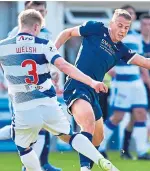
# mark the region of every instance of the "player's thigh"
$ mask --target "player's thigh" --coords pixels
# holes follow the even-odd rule
[[[75,100],[71,107],[71,111],[74,117],[74,118],[79,126],[85,131],[86,131],[85,129],[89,130],[90,132],[94,133],[95,125],[95,117],[93,109],[91,105],[88,101],[82,99],[78,99],[76,100]]]
[[[110,116],[110,120],[114,123],[113,124],[117,125],[118,124],[123,120],[125,113],[125,111],[120,110],[116,109],[116,111],[115,109],[111,117]]]
[[[24,111],[19,111],[15,112],[15,113],[12,126],[12,137],[16,145],[21,147],[25,148],[29,147],[31,143],[34,143],[37,139],[38,134],[43,125],[43,122],[40,116],[40,111],[36,108],[33,109]]]
[[[47,131],[51,132],[55,135],[66,134],[70,134],[72,130],[71,129],[70,123],[69,122],[66,116],[63,111],[61,105],[57,102],[58,101],[54,99],[54,100],[50,106],[43,106],[42,112],[42,116],[44,123],[44,127]]]
[[[94,145],[95,146],[99,146],[99,144],[103,141],[104,137],[104,131],[103,122],[103,118],[101,117],[100,119],[96,121],[95,125],[95,129],[93,137],[93,141],[92,141]]]

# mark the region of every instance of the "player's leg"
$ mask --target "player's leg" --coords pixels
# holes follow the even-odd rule
[[[42,165],[43,170],[48,171],[59,171],[63,170],[54,166],[49,163],[48,159],[50,148],[50,134],[49,132],[45,130],[41,130],[39,134],[39,137],[43,139],[44,139],[42,146],[42,149],[39,157],[40,159],[41,167]],[[35,151],[36,153],[36,150]]]
[[[41,166],[44,171],[61,171],[61,169],[56,167],[52,165],[48,162],[49,151],[50,145],[50,136],[49,132],[43,129],[39,132],[39,133],[36,143],[34,143],[32,147],[35,152],[40,160],[40,162]],[[23,165],[22,170],[22,171],[26,171],[25,167]]]
[[[100,119],[96,122],[95,123],[95,118],[93,109],[89,102],[86,101],[82,99],[78,99],[72,104],[71,109],[72,112],[75,119],[77,123],[81,128],[81,134],[87,137],[90,143],[92,141],[94,132],[95,132],[95,127],[97,123],[97,130],[98,128],[101,129],[97,132],[96,130],[95,136],[97,136],[97,141],[96,138],[94,140],[95,146],[97,149],[101,140],[102,142],[103,136],[103,132],[102,119]],[[81,171],[90,171],[92,167],[92,165],[91,161],[92,159],[95,163],[96,163],[93,159],[93,157],[92,156],[90,157],[90,153],[91,155],[93,154],[92,150],[92,146],[91,148],[87,146],[86,149],[86,150],[89,154],[79,153],[80,157],[80,159]],[[97,154],[97,159],[98,157],[98,152]],[[86,141],[85,144],[86,146]],[[99,135],[98,133],[99,131]],[[95,152],[96,154],[96,151]]]
[[[99,145],[100,145],[104,138],[104,131],[103,122],[103,118],[102,117],[96,121],[95,126],[95,132],[94,133],[92,142],[96,149],[99,149]],[[94,163],[91,161],[90,164],[90,169],[92,169]],[[105,157],[104,154],[103,156]]]
[[[130,118],[130,120],[125,129],[124,132],[123,144],[121,152],[121,158],[126,159],[134,159],[130,153],[129,148],[130,143],[133,130],[135,121],[133,113],[131,113]]]
[[[105,121],[104,128],[104,133],[105,137],[103,141],[100,146],[100,149],[99,149],[105,156],[106,154],[106,150],[107,144],[111,137],[114,131],[117,127],[117,126],[123,118],[126,111],[130,111],[131,107],[130,101],[129,97],[130,99],[129,85],[127,85],[123,82],[118,82],[114,81],[111,88],[110,101],[110,105],[114,111],[112,116],[111,116]],[[126,88],[126,89],[124,88],[125,86]]]
[[[107,144],[113,134],[114,130],[116,129],[118,125],[122,120],[124,116],[125,112],[121,111],[116,111],[118,110],[114,111],[113,115],[107,120],[105,121],[104,128],[104,139],[102,143],[100,145],[100,149],[99,147],[100,152],[106,156],[108,155],[106,154],[107,148]]]
[[[49,110],[48,108],[46,111],[43,110],[44,127],[46,129],[50,131],[55,135],[61,135],[61,137],[62,140],[66,142],[69,142],[72,147],[77,151],[82,154],[86,156],[102,167],[104,171],[106,170],[111,171],[111,167],[114,167],[110,162],[105,159],[104,158],[93,145],[89,140],[87,137],[91,136],[91,134],[87,132],[74,134],[70,136],[71,135],[62,135],[63,134],[71,134],[70,128],[70,124],[63,112],[58,103],[53,103],[53,106],[50,107],[51,111],[53,111],[50,115]],[[56,117],[51,117],[54,116]],[[86,134],[85,136],[83,135]],[[105,167],[107,168],[104,168]]]
[[[133,132],[133,136],[135,140],[136,144],[137,153],[138,157],[138,159],[141,159],[150,160],[150,157],[147,152],[149,147],[148,146],[147,140],[148,130],[146,125],[147,115],[147,111],[143,108],[135,108],[134,110],[133,108],[133,113],[135,118],[135,122]]]
[[[70,136],[67,138],[65,138],[69,135],[63,135],[60,137],[62,141],[68,142],[69,140],[70,145],[78,152],[83,155],[88,157],[90,159],[96,164],[101,167],[103,171],[119,171],[113,164],[102,156],[99,152],[88,139],[89,138],[86,138],[83,134],[79,133],[76,134],[73,134],[70,138]],[[90,168],[84,167],[83,166],[81,170],[86,171],[90,171]]]
[[[81,130],[81,134],[83,134],[85,136],[92,142],[93,135],[95,130],[95,117],[94,112],[91,105],[87,101],[80,99],[78,99],[73,103],[71,107],[71,111],[77,124],[80,126]],[[82,155],[83,154],[79,154],[80,160],[81,171],[84,170],[84,167],[90,168],[90,161],[87,157]]]
[[[0,131],[0,140],[4,140],[11,139],[11,125],[7,125],[7,126],[1,128]],[[12,105],[9,100],[9,110],[11,115],[13,115],[13,110]]]
[[[138,158],[141,159],[150,159],[150,157],[147,153],[148,149],[147,138],[147,134],[148,132],[146,124],[147,118],[147,109],[146,111],[148,104],[147,99],[146,90],[144,86],[143,82],[139,81],[136,82],[136,88],[135,86],[133,87],[135,95],[131,97],[133,98],[132,100],[133,102],[132,109],[135,120],[135,123],[133,131],[133,136],[135,140],[137,149]]]
[[[28,171],[42,171],[41,168],[39,160],[36,154],[32,148],[30,147],[30,143],[31,144],[37,140],[37,137],[40,129],[42,128],[43,122],[40,116],[40,112],[39,108],[38,108],[30,110],[15,112],[15,119],[13,119],[12,136],[13,139],[18,149],[19,154],[22,162],[25,167],[26,167]]]
[[[11,125],[7,125],[7,126],[1,128],[0,131],[0,140],[4,140],[11,139]]]

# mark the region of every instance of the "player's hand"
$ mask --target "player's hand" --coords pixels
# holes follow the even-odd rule
[[[97,81],[93,80],[92,81],[91,88],[92,86],[93,90],[94,88],[97,93],[102,92],[107,93],[108,91],[108,87],[102,82]]]

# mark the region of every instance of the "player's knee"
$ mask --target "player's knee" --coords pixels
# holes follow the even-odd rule
[[[59,138],[63,141],[67,143],[69,143],[70,139],[71,139],[71,135],[62,135],[57,137]]]
[[[102,133],[97,136],[93,136],[93,138],[92,142],[94,145],[95,146],[99,146],[103,140],[104,138],[104,133]]]
[[[110,118],[113,123],[117,125],[118,124],[123,120],[124,114],[123,112],[116,112],[110,117],[112,118]]]
[[[22,146],[17,146],[18,152],[20,156],[22,156],[32,151],[32,148],[30,147],[26,148],[20,147]]]
[[[91,117],[88,117],[88,114],[87,117],[83,116],[83,117],[78,118],[77,122],[79,126],[80,126],[82,131],[91,133],[92,135],[94,133],[95,129],[95,118]]]
[[[132,127],[134,126],[135,120],[130,120],[128,124],[127,123],[127,127],[133,128]]]
[[[82,124],[81,126],[80,124],[82,131],[87,132],[93,135],[95,130],[95,121],[89,120],[87,120],[89,119],[85,120]]]
[[[145,122],[147,119],[147,114],[145,109],[136,109],[138,110],[134,110],[134,117],[136,122],[142,122],[140,121]]]

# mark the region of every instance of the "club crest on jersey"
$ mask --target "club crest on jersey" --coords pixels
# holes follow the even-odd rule
[[[130,54],[133,53],[133,50],[129,49],[128,51]]]
[[[33,43],[35,42],[35,38],[33,36],[21,35],[22,36],[18,36],[16,39],[16,43],[24,42],[28,42]]]
[[[57,49],[54,47],[49,47],[49,49],[51,52],[55,52]]]
[[[107,36],[104,32],[104,37],[106,37]]]

